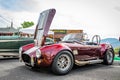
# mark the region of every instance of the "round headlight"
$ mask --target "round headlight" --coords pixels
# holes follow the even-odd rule
[[[41,52],[38,48],[36,51],[36,56],[37,58],[41,57]]]

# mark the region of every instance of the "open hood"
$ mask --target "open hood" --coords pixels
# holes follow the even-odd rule
[[[35,44],[38,48],[39,47],[41,46],[43,41],[46,41],[42,39],[44,38],[44,37],[48,35],[48,33],[51,23],[56,12],[56,10],[54,9],[50,9],[46,10],[40,13],[40,17],[39,17],[37,26],[36,27],[34,39],[35,39]]]

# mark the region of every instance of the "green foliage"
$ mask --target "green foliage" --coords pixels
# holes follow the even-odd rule
[[[30,21],[32,22],[26,21],[25,21],[21,24],[23,28],[27,28],[33,26],[34,24],[34,22]]]
[[[114,48],[115,55],[116,54],[118,54],[120,47],[116,47],[118,48]]]

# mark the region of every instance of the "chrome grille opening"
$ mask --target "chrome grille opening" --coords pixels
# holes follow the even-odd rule
[[[31,59],[29,55],[25,54],[22,54],[22,60],[27,63],[31,63]]]

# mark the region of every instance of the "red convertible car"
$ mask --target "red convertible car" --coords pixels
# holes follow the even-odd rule
[[[56,10],[54,9],[48,9],[50,10],[46,10],[41,13],[40,14],[40,18],[39,18],[35,33],[34,40],[34,44],[30,44],[23,46],[19,49],[20,58],[19,59],[25,63],[25,65],[35,68],[36,67],[40,68],[41,67],[51,67],[51,69],[53,72],[53,73],[62,75],[67,73],[70,72],[73,67],[74,63],[75,64],[79,66],[80,66],[88,64],[102,63],[107,65],[111,65],[113,63],[114,53],[112,46],[109,44],[100,44],[100,37],[97,35],[93,36],[92,41],[90,42],[86,41],[85,36],[85,34],[76,33],[72,33],[65,36],[61,42],[57,43],[55,43],[45,44],[45,40],[49,30],[50,26],[51,23],[55,14]]]

